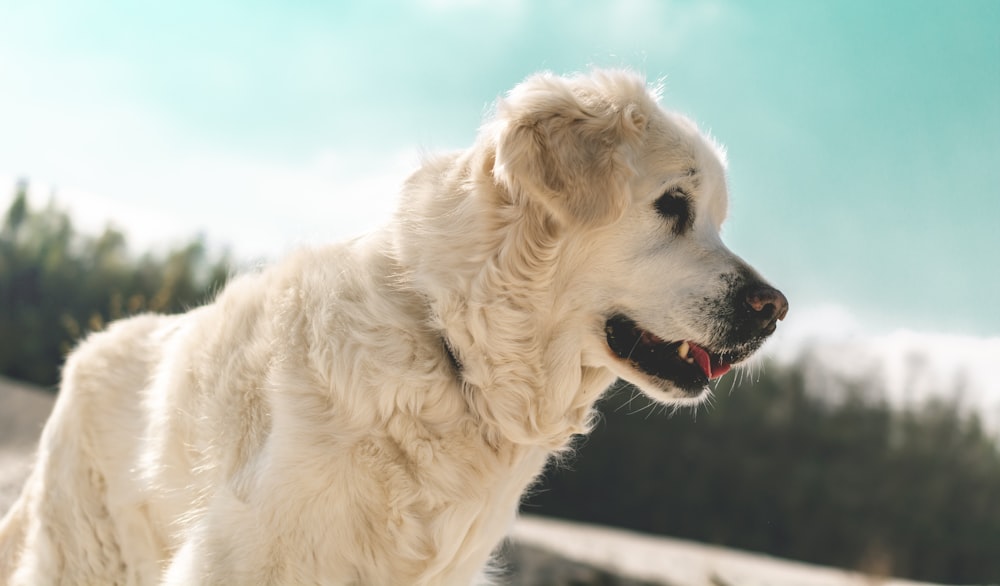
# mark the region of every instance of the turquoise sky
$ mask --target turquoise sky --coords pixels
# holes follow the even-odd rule
[[[601,2],[427,0],[423,2],[77,2],[5,2],[0,20],[0,180],[24,176],[58,189],[60,199],[84,215],[98,211],[138,233],[163,237],[201,232],[253,254],[276,253],[299,237],[335,240],[358,232],[388,215],[397,184],[419,151],[468,145],[491,102],[524,76],[541,69],[570,73],[593,65],[628,66],[667,81],[663,103],[690,115],[728,147],[733,204],[724,239],[787,293],[794,308],[836,303],[878,328],[904,327],[1000,336],[1000,0]]]

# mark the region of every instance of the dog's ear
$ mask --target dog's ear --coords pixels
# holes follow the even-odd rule
[[[629,197],[628,182],[634,172],[630,153],[645,129],[646,120],[637,103],[626,101],[629,93],[620,86],[627,81],[631,93],[645,95],[644,85],[637,77],[624,80],[603,80],[613,88],[588,85],[587,78],[562,78],[544,74],[530,78],[518,86],[497,106],[498,132],[494,173],[496,179],[510,189],[525,192],[527,196],[536,198],[559,220],[594,225],[607,223],[619,217],[627,205]],[[614,88],[624,95],[608,95]]]

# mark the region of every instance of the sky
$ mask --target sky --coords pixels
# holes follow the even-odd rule
[[[613,0],[609,2],[430,0],[414,2],[93,2],[36,0],[6,5],[0,23],[0,200],[5,206],[17,178],[28,178],[37,205],[53,197],[85,226],[98,231],[107,221],[126,231],[138,247],[165,247],[201,233],[245,259],[277,258],[299,244],[340,240],[372,229],[389,218],[402,180],[418,165],[421,153],[468,146],[495,100],[526,76],[541,69],[568,74],[594,67],[629,67],[665,84],[662,105],[688,115],[727,148],[732,204],[723,239],[790,297],[791,316],[844,316],[874,332],[913,330],[993,339],[1000,334],[1000,2],[994,0],[725,0],[687,1]]]

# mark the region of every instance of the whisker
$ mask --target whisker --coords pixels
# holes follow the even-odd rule
[[[631,357],[634,352],[637,348],[640,342],[641,338],[641,336],[637,337],[634,343],[627,356],[626,355],[626,360],[631,360]]]
[[[618,407],[615,411],[616,412],[620,411],[621,409],[626,407],[630,407],[631,405],[640,394],[640,392],[633,386],[630,393],[631,395],[629,399]]]

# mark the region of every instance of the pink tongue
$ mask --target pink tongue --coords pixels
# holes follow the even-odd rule
[[[693,343],[689,343],[690,347],[689,350],[689,354],[704,372],[707,378],[711,379],[712,377],[711,363],[709,355],[701,348]]]
[[[730,365],[726,364],[719,364],[713,369],[710,356],[706,351],[695,344],[689,342],[689,354],[703,371],[709,380],[721,377],[730,370]]]
[[[725,374],[731,369],[731,365],[727,364],[719,364],[715,366],[712,372],[712,376],[709,378],[719,378]]]

